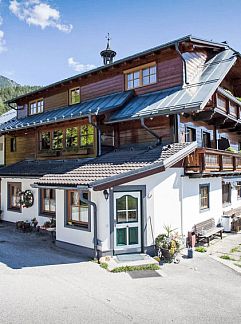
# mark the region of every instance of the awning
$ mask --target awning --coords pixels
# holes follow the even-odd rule
[[[84,117],[90,114],[101,114],[111,110],[117,109],[126,103],[132,96],[134,92],[131,91],[116,93],[79,103],[74,105],[68,106],[61,108],[48,111],[38,114],[19,119],[15,118],[11,120],[0,125],[0,132],[8,132],[17,130],[23,128],[23,129],[35,126],[38,126],[50,123],[53,123],[67,120]]]

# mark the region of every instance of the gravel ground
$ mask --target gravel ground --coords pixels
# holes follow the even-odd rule
[[[126,273],[112,274],[101,268],[96,264],[87,260],[76,254],[70,253],[55,247],[51,242],[49,237],[26,233],[15,232],[14,228],[5,225],[0,231],[0,323],[32,323],[72,323],[153,323],[239,323],[241,316],[241,275],[206,255],[195,253],[193,259],[183,259],[179,265],[172,264],[164,265],[160,271],[161,276],[142,278]]]

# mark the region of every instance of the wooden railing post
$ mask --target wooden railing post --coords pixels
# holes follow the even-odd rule
[[[221,153],[219,156],[219,167],[220,171],[223,171],[223,157]]]
[[[237,161],[236,157],[233,157],[233,171],[236,171],[237,169]]]

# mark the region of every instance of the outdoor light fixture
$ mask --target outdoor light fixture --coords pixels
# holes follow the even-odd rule
[[[109,196],[109,194],[107,190],[105,189],[103,192],[103,194],[106,200],[108,200]]]

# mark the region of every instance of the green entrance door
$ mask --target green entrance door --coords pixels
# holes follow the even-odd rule
[[[115,192],[114,196],[114,249],[116,254],[120,253],[141,252],[141,214],[140,201],[141,197],[140,192]]]

